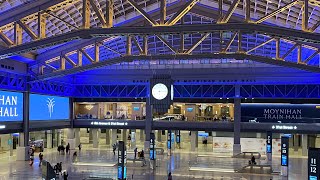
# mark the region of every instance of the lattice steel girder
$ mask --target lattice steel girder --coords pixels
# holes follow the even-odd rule
[[[132,56],[118,57],[96,63],[85,65],[86,66],[76,67],[71,69],[67,69],[63,71],[59,71],[50,73],[43,75],[38,76],[36,80],[44,80],[63,76],[81,72],[94,69],[99,68],[104,66],[117,64],[123,62],[131,62],[134,60],[152,60],[156,59],[159,60],[182,59],[186,60],[189,59],[209,59],[207,58],[216,59],[227,59],[246,60],[250,60],[258,62],[281,66],[289,67],[320,73],[320,68],[316,66],[309,66],[304,64],[300,64],[287,61],[277,60],[267,57],[256,55],[250,55],[242,53],[220,53],[222,54],[216,53],[211,53],[209,54],[197,54],[191,55],[185,54],[163,55],[148,55]]]
[[[76,39],[98,37],[106,37],[119,36],[127,34],[134,35],[142,35],[169,34],[178,34],[182,32],[187,33],[213,32],[224,31],[232,31],[253,32],[259,33],[271,36],[280,37],[284,37],[287,39],[294,41],[308,42],[309,43],[320,44],[320,35],[318,34],[305,32],[284,28],[258,24],[236,23],[231,23],[227,24],[198,24],[186,25],[174,26],[166,27],[168,26],[150,27],[117,27],[106,29],[102,28],[98,29],[84,29],[71,32],[47,38],[13,47],[0,51],[0,59],[6,58],[10,56],[28,52],[34,50],[71,41]]]
[[[28,82],[30,88],[30,92],[42,93],[54,95],[68,96],[72,96],[74,91],[74,86],[70,84],[56,82],[48,81],[38,81],[36,82]]]

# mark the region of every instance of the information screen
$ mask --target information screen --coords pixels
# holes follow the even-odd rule
[[[266,152],[268,153],[272,153],[272,132],[268,131],[267,133],[266,148]]]
[[[11,121],[22,121],[23,119],[23,94],[21,93],[4,91],[0,91],[0,122]]]
[[[289,152],[288,153],[289,149],[289,138],[287,137],[281,137],[281,166],[288,166]]]
[[[309,180],[318,180],[320,177],[320,149],[318,148],[309,148],[308,153],[308,174]]]
[[[30,104],[29,119],[32,120],[66,120],[70,118],[69,113],[70,113],[69,104],[69,98],[65,97],[53,96],[46,95],[30,94]]]

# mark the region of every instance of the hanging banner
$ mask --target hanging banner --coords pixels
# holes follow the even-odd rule
[[[11,121],[22,121],[23,119],[23,94],[21,93],[4,91],[0,91],[0,122]]]

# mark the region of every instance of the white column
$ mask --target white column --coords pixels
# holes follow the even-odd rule
[[[127,129],[123,129],[122,132],[122,140],[126,146],[127,144]]]
[[[136,146],[136,130],[131,130],[131,149],[134,149]]]
[[[106,145],[110,145],[111,141],[110,140],[110,130],[108,129],[106,129]]]
[[[69,142],[70,146],[70,149],[73,150],[75,149],[75,140],[74,129],[70,128],[68,129],[67,130],[67,145]]]
[[[162,141],[162,131],[160,130],[158,130],[157,135],[157,141],[160,142]]]
[[[144,141],[144,130],[140,129],[140,138],[139,136],[140,140],[140,141]]]
[[[191,150],[192,152],[196,151],[197,144],[196,146],[197,142],[198,144],[197,140],[197,133],[198,135],[197,131],[191,131],[191,139],[190,137],[191,143]]]
[[[99,136],[98,132],[99,134],[98,129],[92,129],[92,134],[93,144],[93,148],[98,148],[99,146]]]
[[[307,134],[303,134],[302,137],[302,156],[308,156],[308,135]]]
[[[117,103],[113,103],[112,106],[113,111],[112,112],[112,119],[116,119],[117,117]]]
[[[76,128],[74,129],[75,137],[75,146],[78,146],[80,143],[80,128]]]
[[[117,129],[112,129],[112,145],[117,143]]]
[[[57,135],[56,133],[57,137],[56,135],[57,139],[57,144],[58,146],[61,145],[61,131],[59,130],[56,131]]]
[[[53,145],[52,147],[52,132],[53,131],[49,130],[47,132],[47,149],[52,149]]]

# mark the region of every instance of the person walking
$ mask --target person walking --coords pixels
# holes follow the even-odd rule
[[[33,166],[34,160],[34,153],[35,151],[33,146],[31,149],[30,147],[30,161],[29,165],[32,166]]]
[[[168,180],[172,180],[172,176],[170,171],[168,175]]]
[[[63,173],[63,179],[66,180],[68,179],[68,174],[65,170]]]
[[[43,154],[41,152],[39,155],[39,168],[42,164],[43,158]]]
[[[66,147],[66,153],[69,154],[70,154],[70,144],[68,143]]]
[[[137,155],[137,153],[138,149],[136,147],[134,150],[134,159],[136,159]]]
[[[115,155],[116,148],[116,144],[113,144],[112,148],[113,146],[113,154]]]
[[[140,156],[141,154],[141,158],[143,161],[142,167],[146,165],[146,159],[145,161],[144,151],[142,149]]]
[[[79,150],[80,152],[82,147],[82,146],[81,142],[78,146]]]
[[[73,154],[73,162],[77,162],[77,153],[76,150]]]

